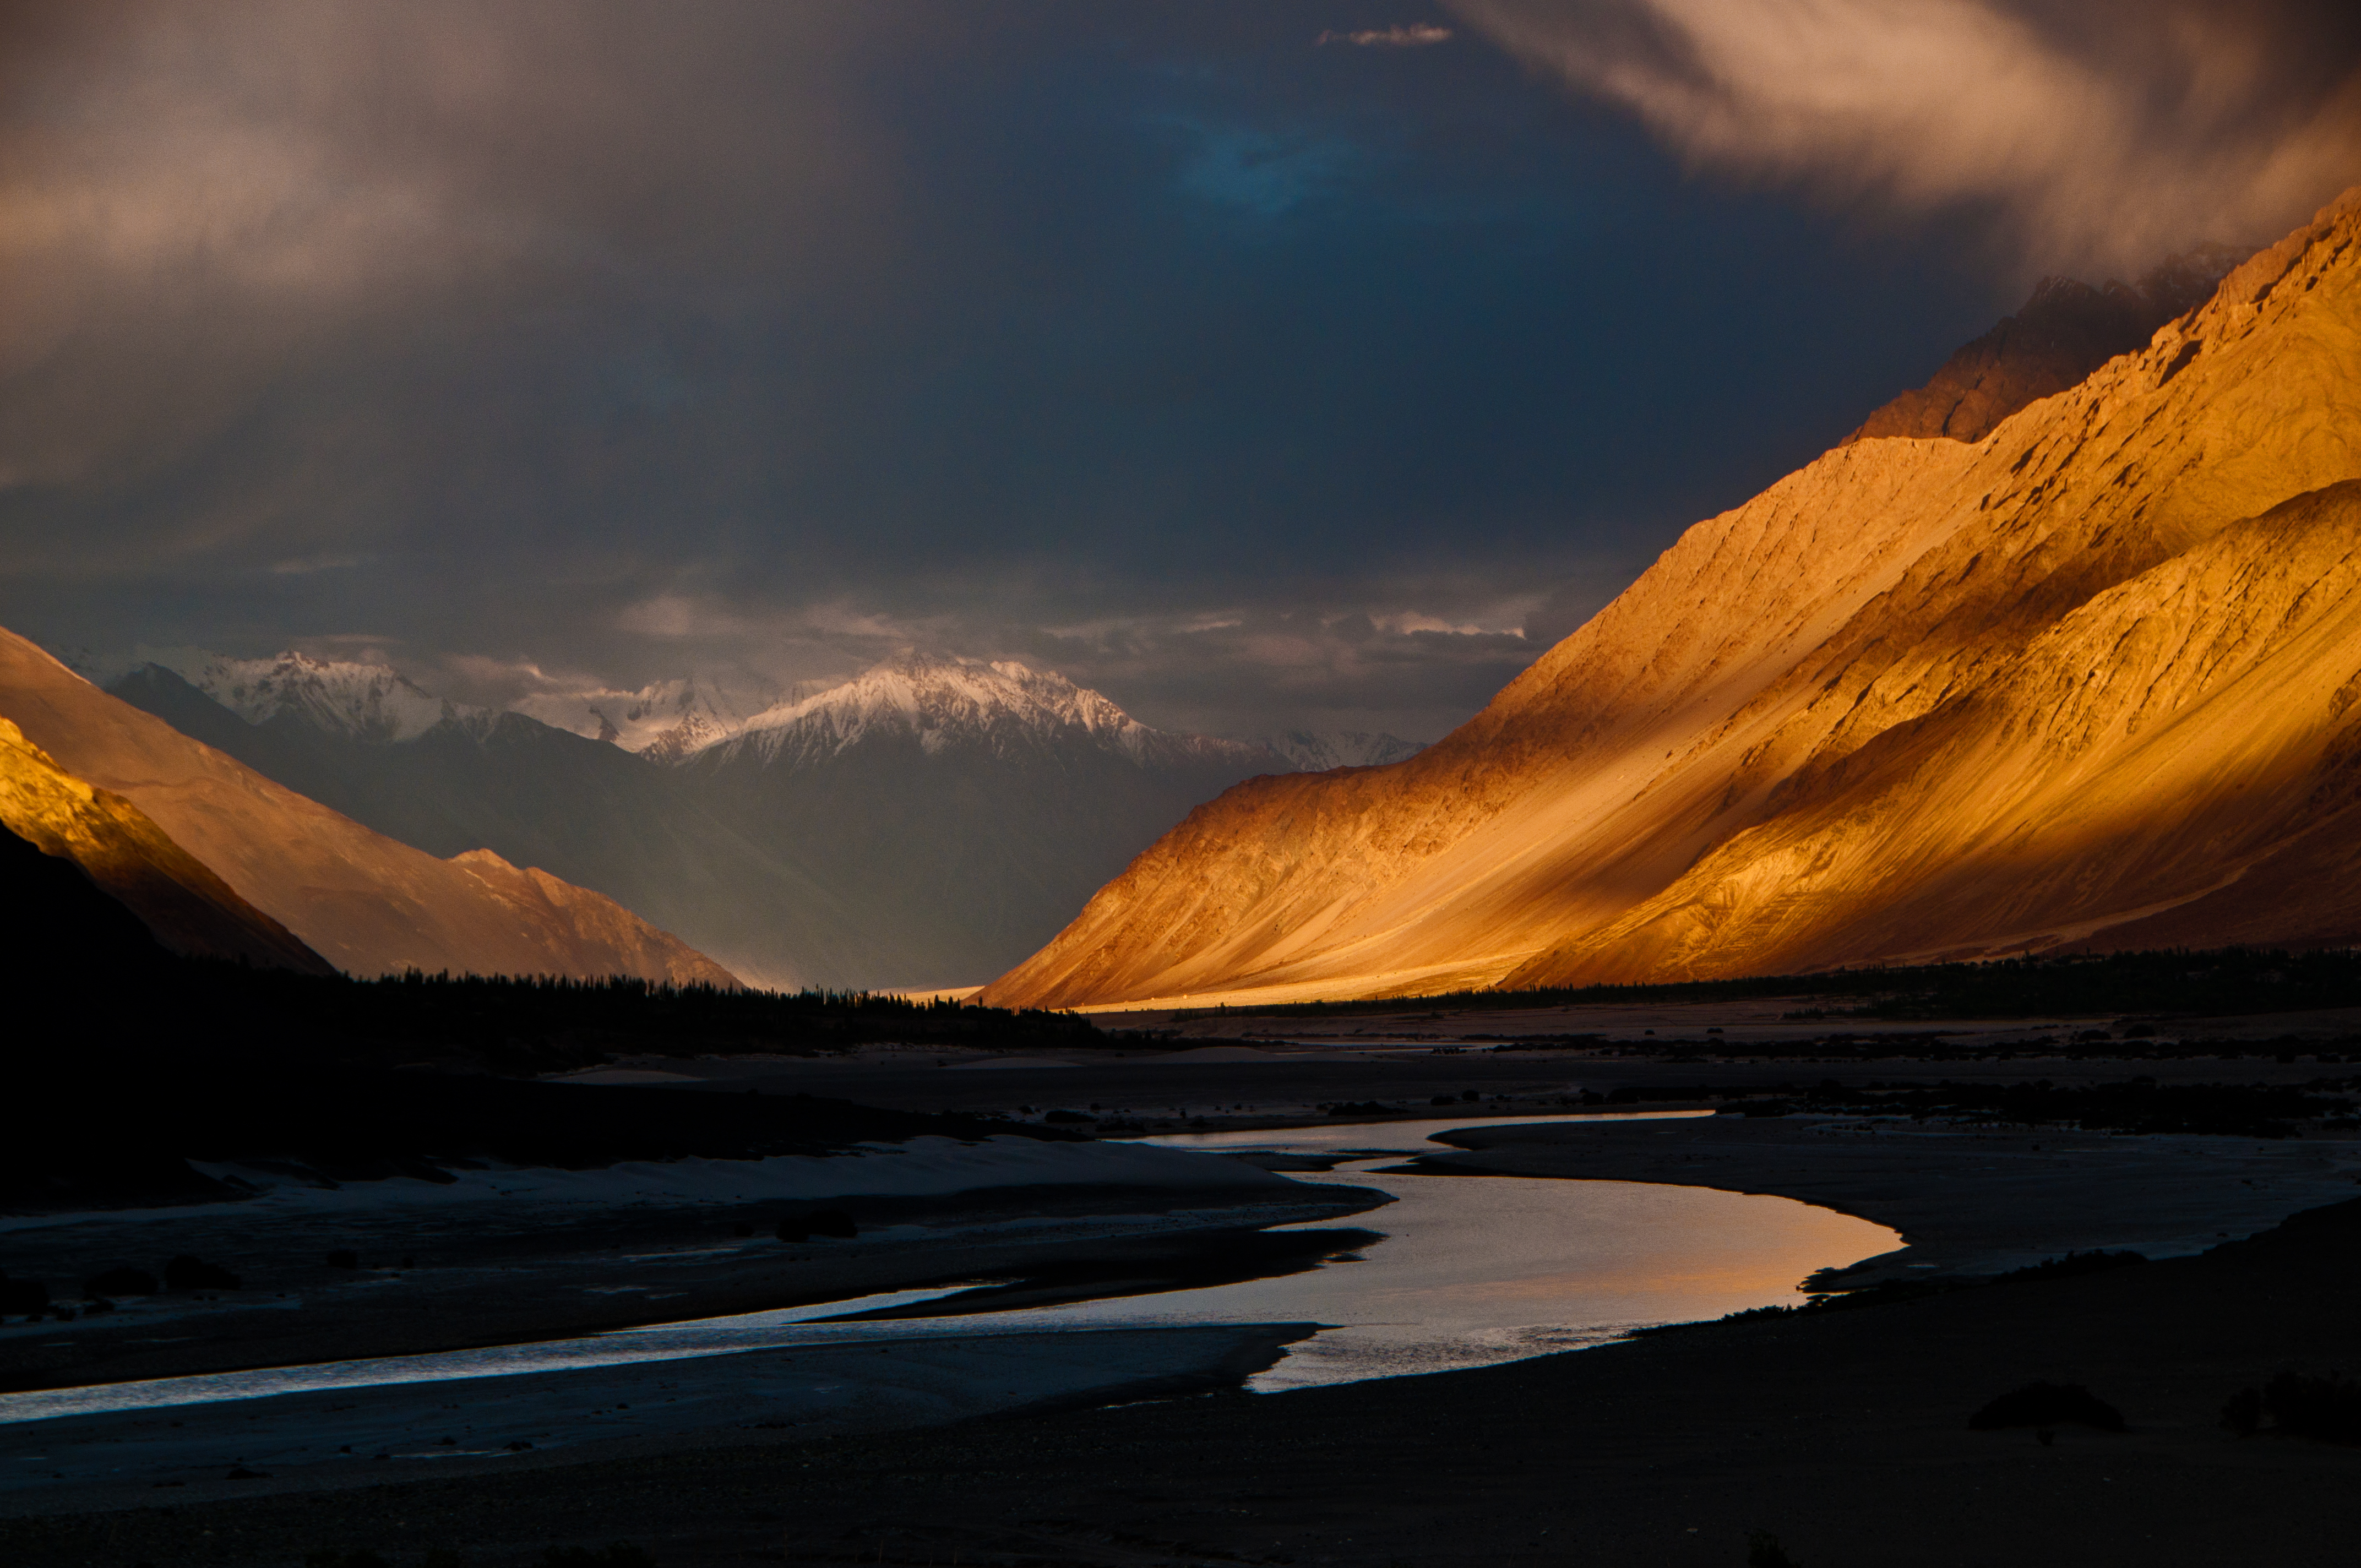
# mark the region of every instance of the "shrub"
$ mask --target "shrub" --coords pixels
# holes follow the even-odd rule
[[[851,1239],[858,1234],[857,1224],[850,1214],[840,1209],[821,1209],[790,1216],[781,1221],[775,1234],[780,1241],[801,1243],[816,1236]]]
[[[367,1549],[356,1549],[346,1551],[329,1547],[324,1547],[308,1553],[304,1560],[305,1568],[388,1568],[388,1564],[379,1554]]]
[[[2338,1442],[2361,1442],[2361,1385],[2334,1375],[2316,1376],[2286,1371],[2274,1377],[2262,1391],[2261,1401],[2279,1430],[2299,1436]]]
[[[46,1286],[38,1281],[11,1279],[4,1270],[0,1270],[0,1316],[13,1315],[38,1316],[46,1312],[49,1306],[49,1295]]]
[[[159,1285],[155,1277],[144,1270],[127,1266],[117,1266],[84,1281],[85,1295],[92,1297],[109,1297],[133,1295],[151,1295],[159,1292]]]
[[[239,1277],[217,1266],[207,1263],[191,1255],[180,1255],[170,1260],[165,1266],[164,1282],[168,1288],[175,1290],[210,1289],[236,1290],[242,1287]]]
[[[2264,1411],[2263,1400],[2259,1390],[2249,1387],[2235,1394],[2224,1405],[2219,1424],[2243,1437],[2250,1436],[2260,1427]]]
[[[1993,1399],[1970,1418],[1971,1430],[1986,1431],[2017,1427],[2051,1427],[2071,1423],[2118,1433],[2127,1430],[2122,1414],[2081,1386],[2033,1382]]]
[[[1748,1568],[1802,1568],[1785,1552],[1775,1536],[1766,1531],[1756,1530],[1750,1534],[1749,1541]]]
[[[634,1544],[618,1541],[598,1550],[581,1547],[548,1547],[544,1553],[543,1568],[655,1568],[653,1559],[645,1550]]]
[[[1994,1283],[2053,1279],[2099,1272],[2147,1263],[2145,1255],[2135,1251],[2093,1251],[2075,1252],[2006,1272],[1995,1277]]]

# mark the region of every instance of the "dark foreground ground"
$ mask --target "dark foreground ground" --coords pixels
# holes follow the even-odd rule
[[[441,1547],[474,1568],[536,1562],[549,1545],[635,1541],[664,1568],[763,1563],[1746,1563],[1750,1531],[1770,1530],[1805,1568],[2012,1563],[2346,1564],[2361,1546],[2361,1448],[2219,1427],[2224,1399],[2283,1368],[2353,1367],[2361,1355],[2361,1203],[2343,1203],[2203,1255],[2060,1280],[1972,1287],[1907,1302],[1702,1326],[1488,1370],[1264,1396],[1221,1394],[818,1442],[720,1448],[324,1493],[169,1504],[101,1515],[0,1520],[0,1559],[16,1568],[298,1563],[318,1548],[367,1549],[404,1568]],[[2035,1378],[2082,1383],[2125,1413],[2130,1431],[1971,1431],[1967,1417],[1994,1396]]]

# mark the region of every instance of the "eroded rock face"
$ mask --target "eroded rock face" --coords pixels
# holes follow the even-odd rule
[[[1956,352],[1926,385],[1901,394],[1872,415],[1847,441],[1898,436],[1980,441],[2007,417],[2033,402],[2079,384],[2112,357],[2142,349],[2162,325],[2203,302],[2245,254],[2231,247],[2207,245],[2170,258],[2133,285],[2112,280],[2098,288],[2068,277],[2044,279],[2024,308]]]
[[[1982,439],[1870,438],[1838,448],[1737,510],[1692,527],[1629,591],[1539,661],[1464,728],[1407,762],[1359,773],[1255,779],[1200,809],[1104,889],[1054,943],[985,990],[990,1003],[1061,1005],[1240,991],[1277,997],[1786,971],[1844,963],[2175,941],[2340,941],[2361,938],[2361,905],[2337,846],[2361,841],[2350,783],[2361,748],[2361,595],[2343,555],[2361,520],[2361,193],[2360,190],[2227,276],[2209,301],[2067,391],[2021,409]]]

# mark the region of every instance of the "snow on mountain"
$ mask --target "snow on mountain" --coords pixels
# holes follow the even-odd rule
[[[1035,671],[1023,663],[911,652],[881,663],[841,685],[764,710],[746,720],[740,733],[707,744],[719,763],[751,753],[766,764],[809,765],[847,751],[866,739],[889,735],[914,738],[928,755],[971,748],[1004,756],[1021,751],[1077,744],[1119,756],[1144,769],[1205,763],[1251,766],[1267,749],[1244,742],[1159,730],[1136,721],[1107,698],[1053,672]]]
[[[439,699],[385,665],[316,659],[291,650],[269,658],[240,660],[193,649],[139,650],[140,661],[168,669],[250,724],[260,725],[276,718],[291,718],[324,732],[359,740],[392,742],[412,740],[446,718],[480,719],[485,714]]]
[[[610,742],[657,762],[674,762],[737,734],[745,725],[748,716],[773,704],[773,693],[735,688],[719,676],[694,676],[655,682],[631,692],[604,688],[534,694],[512,702],[511,709],[569,732]]]
[[[1343,767],[1380,766],[1405,760],[1424,749],[1423,743],[1406,740],[1389,733],[1351,730],[1319,732],[1291,730],[1253,738],[1252,743],[1268,748],[1297,771],[1311,773]]]

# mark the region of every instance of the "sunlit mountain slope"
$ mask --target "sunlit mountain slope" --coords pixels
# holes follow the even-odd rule
[[[0,825],[48,855],[71,862],[96,887],[130,911],[161,947],[184,956],[228,959],[314,974],[332,973],[332,967],[275,920],[248,904],[123,795],[100,789],[63,771],[6,719],[0,719]],[[29,931],[45,927],[50,918],[49,899],[11,888],[12,913]]]
[[[1252,780],[1197,811],[1099,894],[1064,934],[983,993],[997,1003],[1074,1004],[1216,992],[1359,995],[1464,984],[1723,975],[1910,957],[2167,939],[2327,940],[2361,936],[2338,896],[2311,885],[2352,843],[2340,789],[2361,718],[2350,704],[2361,644],[2347,638],[2343,540],[2361,541],[2346,482],[2361,476],[2361,191],[2230,274],[2209,302],[2067,391],[2026,407],[1981,440],[1875,438],[1836,449],[1741,508],[1695,526],[1635,584],[1450,737],[1407,762],[1366,772]]]
[[[486,855],[440,860],[380,835],[279,784],[93,686],[27,641],[0,630],[0,712],[69,773],[128,800],[230,888],[338,968],[365,976],[415,968],[430,971],[600,976],[616,973],[734,984],[729,971],[603,896]]]

